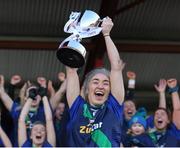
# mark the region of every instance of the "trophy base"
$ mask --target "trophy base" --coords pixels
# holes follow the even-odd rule
[[[83,66],[85,62],[84,56],[79,52],[73,49],[71,49],[67,47],[68,48],[64,47],[62,49],[61,47],[58,51],[57,49],[56,55],[59,61],[63,63],[63,64],[73,68],[79,68]]]

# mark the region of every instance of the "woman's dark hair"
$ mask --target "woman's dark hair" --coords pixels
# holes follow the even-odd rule
[[[30,130],[30,135],[32,130],[32,129],[34,126],[39,124],[44,126],[46,129],[46,124],[44,122],[40,121],[35,121],[33,124],[33,126]]]
[[[133,103],[134,103],[135,107],[137,107],[137,102],[133,99],[126,99],[125,98],[124,103],[126,102],[130,102],[129,101]]]
[[[159,107],[155,110],[154,115],[158,110],[162,110],[165,111],[167,115],[169,120],[172,121],[172,116],[170,110],[167,109],[162,107]]]
[[[38,124],[40,124],[44,126],[45,127],[46,127],[45,123],[41,121],[36,121],[33,123],[33,127],[34,126]]]

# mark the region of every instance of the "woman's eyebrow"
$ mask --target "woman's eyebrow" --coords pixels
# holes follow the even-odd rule
[[[91,80],[93,81],[99,81],[99,79],[98,78],[94,78],[94,79]]]

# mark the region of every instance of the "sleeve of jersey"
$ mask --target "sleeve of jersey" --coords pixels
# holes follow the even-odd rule
[[[85,100],[80,96],[78,96],[75,100],[73,104],[69,110],[70,116],[70,120],[71,120],[75,119],[78,114],[78,110],[82,107],[85,102]]]
[[[14,102],[13,103],[10,113],[13,119],[14,120],[18,120],[21,110],[21,106],[18,104]]]
[[[4,144],[2,140],[0,138],[0,147],[4,147]]]
[[[170,125],[169,132],[170,132],[172,136],[175,136],[179,141],[180,139],[180,129],[177,129],[177,128],[174,123],[171,123]]]
[[[120,105],[118,102],[112,94],[110,94],[108,100],[107,101],[108,105],[112,110],[115,114],[119,120],[122,120],[123,114],[123,105]]]
[[[154,128],[154,117],[155,116],[151,115],[146,119],[147,124],[149,128]]]
[[[31,147],[32,144],[31,144],[30,140],[26,140],[22,146],[20,147]]]

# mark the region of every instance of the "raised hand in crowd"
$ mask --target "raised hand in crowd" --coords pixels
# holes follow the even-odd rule
[[[11,77],[10,84],[15,85],[19,84],[21,81],[22,80],[20,75],[14,75]]]
[[[15,99],[15,90],[18,84],[20,84],[21,80],[22,82],[21,76],[16,74],[17,75],[13,75],[10,80],[10,84],[9,82],[8,86],[6,90],[9,96],[13,99]]]
[[[172,98],[173,112],[173,119],[172,117],[173,122],[179,130],[180,128],[180,119],[179,121],[180,113],[180,100],[178,90],[179,92],[179,87],[177,83],[177,79],[173,78],[167,80],[167,84],[169,88],[168,92],[170,93]]]
[[[134,99],[135,91],[136,76],[136,73],[132,71],[128,71],[126,74],[128,81],[128,86],[125,92],[125,101],[128,100],[133,100]]]
[[[9,112],[11,110],[13,103],[12,99],[11,99],[7,93],[5,92],[4,83],[5,83],[4,80],[4,76],[2,75],[0,75],[0,96],[1,100],[5,106],[8,110]]]
[[[65,73],[63,72],[59,72],[58,74],[58,78],[61,83],[65,81],[64,80],[66,79]]]
[[[55,110],[55,109],[58,105],[59,103],[62,99],[66,91],[66,86],[67,88],[66,84],[67,82],[66,81],[65,74],[62,72],[61,71],[58,75],[58,79],[60,80],[61,84],[58,90],[55,94],[55,95],[50,98],[50,103],[53,110]]]
[[[39,85],[39,90],[38,91],[40,92],[38,92],[41,97],[45,96],[44,95],[48,96],[48,90],[47,85],[47,81],[45,77],[39,77],[38,76],[37,81],[40,86]]]
[[[135,88],[136,74],[136,73],[132,71],[128,71],[126,74],[128,79],[128,88],[130,88],[134,89]]]
[[[29,88],[31,85],[30,81],[26,81],[28,82],[25,82],[23,86],[21,88],[19,92],[20,104],[22,106],[23,106],[26,100],[25,101],[26,96],[26,92],[27,88]]]
[[[52,98],[56,93],[51,80],[49,80],[48,83],[48,91],[50,95],[50,98]],[[65,81],[65,73],[63,72],[59,72],[58,74],[58,78],[61,84],[62,83]]]
[[[171,78],[167,80],[167,84],[169,88],[173,88],[177,87],[177,80],[175,78]],[[176,90],[175,92],[177,92]]]
[[[40,86],[41,87],[42,87],[46,88],[47,86],[47,81],[45,77],[37,77],[37,81]]]
[[[51,80],[48,81],[48,85],[47,88],[51,99],[55,94],[55,89],[54,88]]]
[[[4,87],[4,82],[5,84],[4,80],[4,76],[2,75],[0,75],[0,92],[1,94],[4,90],[5,92]]]
[[[166,99],[165,95],[167,83],[165,79],[160,79],[158,84],[155,84],[154,86],[156,90],[159,94],[159,107],[166,108]]]

